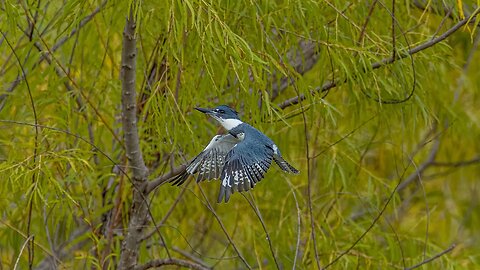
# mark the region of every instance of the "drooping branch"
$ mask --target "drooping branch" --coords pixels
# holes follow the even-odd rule
[[[433,46],[449,37],[463,26],[471,21],[475,21],[477,15],[480,11],[477,9],[474,13],[462,20],[457,23],[452,27],[439,36],[429,40],[409,50],[405,53],[401,54],[399,53],[395,55],[395,57],[392,56],[371,64],[370,70],[374,70],[379,68],[393,63],[404,58],[411,56],[415,54]],[[318,87],[310,92],[311,96],[320,93],[325,92],[339,85],[344,83],[345,81],[336,80],[336,81],[325,82],[322,86]],[[279,109],[284,109],[290,106],[297,104],[301,101],[306,99],[305,94],[301,94],[297,96],[286,100],[278,105]]]
[[[123,34],[122,62],[121,67],[122,93],[122,116],[123,128],[126,152],[126,156],[133,174],[133,199],[130,211],[130,219],[126,235],[122,245],[119,265],[119,269],[132,269],[136,266],[138,258],[139,248],[137,239],[142,238],[142,233],[148,217],[146,194],[148,170],[145,165],[140,146],[137,124],[136,107],[136,56],[137,52],[136,47],[136,22],[134,14],[134,7],[132,4],[126,23]]]

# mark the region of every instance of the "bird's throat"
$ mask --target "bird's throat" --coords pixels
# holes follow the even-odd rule
[[[230,130],[234,128],[243,123],[241,120],[237,119],[222,119],[219,121],[223,127],[227,130]]]

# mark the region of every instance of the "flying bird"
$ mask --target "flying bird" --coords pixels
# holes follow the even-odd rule
[[[189,163],[184,171],[169,181],[174,185],[179,186],[185,182],[189,176],[197,174],[196,181],[199,182],[208,179],[221,179],[220,191],[218,197],[218,202],[222,202],[223,198],[227,203],[232,193],[236,191],[243,192],[254,188],[255,184],[263,179],[265,174],[272,164],[272,160],[284,171],[289,173],[298,174],[299,172],[283,158],[277,146],[271,139],[255,128],[248,124],[241,121],[236,111],[224,104],[213,109],[195,108],[197,110],[210,116],[221,124],[228,132],[227,134],[214,136],[204,150]]]

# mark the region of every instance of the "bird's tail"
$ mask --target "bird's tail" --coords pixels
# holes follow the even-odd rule
[[[185,170],[179,174],[168,181],[170,183],[175,186],[179,186],[183,184],[188,178],[190,174]]]
[[[279,155],[278,156],[274,156],[274,159],[276,163],[283,171],[295,174],[299,174],[299,170],[298,170],[291,165],[286,161]]]

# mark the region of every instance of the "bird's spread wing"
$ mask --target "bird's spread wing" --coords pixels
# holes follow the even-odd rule
[[[218,202],[221,202],[224,198],[226,203],[229,199],[231,194],[236,191],[246,191],[254,187],[256,183],[262,179],[270,166],[271,165],[274,153],[273,149],[263,144],[244,140],[244,141],[237,143],[227,155],[220,179],[222,181],[218,198]]]
[[[223,135],[215,135],[204,150],[192,160],[183,172],[168,182],[178,186],[184,183],[190,175],[198,173],[196,180],[198,182],[208,179],[214,179],[220,177],[227,153],[240,141],[230,134]]]

